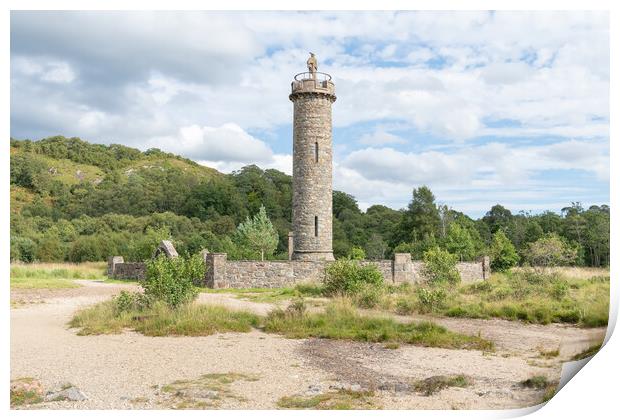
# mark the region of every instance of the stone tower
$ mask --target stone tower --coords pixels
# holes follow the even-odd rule
[[[292,216],[293,232],[293,248],[292,259],[310,261],[333,260],[332,238],[332,103],[336,100],[335,87],[330,75],[316,71],[316,61],[311,65],[312,56],[308,63],[310,72],[297,74],[292,83],[292,91],[288,98],[294,103],[293,142],[293,212]]]

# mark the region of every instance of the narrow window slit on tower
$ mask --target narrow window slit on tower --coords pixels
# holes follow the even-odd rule
[[[315,142],[314,153],[315,151],[315,162],[318,163],[319,159],[319,147],[318,142]]]
[[[318,237],[318,216],[315,216],[314,219],[314,225],[315,237]]]

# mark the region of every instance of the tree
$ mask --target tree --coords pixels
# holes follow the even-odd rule
[[[519,261],[519,257],[514,246],[502,230],[498,230],[493,236],[492,242],[490,248],[491,269],[499,271],[505,271],[516,265]]]
[[[438,284],[443,283],[456,284],[460,282],[460,274],[456,266],[457,262],[457,257],[450,253],[437,247],[436,247],[424,252],[423,259],[424,263],[423,274],[427,282],[431,284]]]
[[[490,230],[494,235],[498,230],[506,228],[513,217],[511,211],[498,204],[496,204],[485,215],[482,220],[488,225]]]
[[[447,235],[445,241],[445,247],[448,252],[457,256],[460,261],[473,260],[476,255],[476,247],[472,238],[468,230],[455,221],[449,226]]]
[[[439,230],[440,224],[440,217],[438,209],[435,203],[435,198],[429,187],[423,186],[413,190],[412,199],[399,224],[395,238],[399,242],[416,242],[424,239],[432,235],[436,236]]]
[[[577,258],[578,252],[576,248],[569,245],[567,241],[554,233],[546,235],[534,242],[529,244],[526,254],[526,259],[532,266],[543,267],[550,267],[573,264]]]
[[[245,222],[242,222],[237,229],[237,236],[242,244],[256,251],[260,251],[262,261],[266,254],[271,256],[276,249],[278,244],[278,237],[277,232],[273,226],[266,213],[265,207],[261,206],[258,213],[251,218],[247,217]]]

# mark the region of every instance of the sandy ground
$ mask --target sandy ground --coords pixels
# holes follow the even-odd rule
[[[519,382],[536,375],[544,375],[551,380],[559,380],[562,361],[602,340],[605,329],[583,329],[559,325],[540,326],[500,320],[432,319],[452,330],[479,335],[496,343],[496,351],[490,354],[479,351],[428,348],[404,345],[396,349],[387,349],[381,344],[316,339],[294,340],[260,332],[218,334],[206,337],[146,337],[131,331],[117,335],[78,336],[66,325],[75,311],[107,298],[123,289],[135,289],[137,286],[85,281],[78,281],[83,287],[63,290],[12,290],[11,301],[20,302],[11,309],[11,378],[32,377],[41,381],[45,389],[58,389],[62,384],[71,383],[87,395],[88,400],[49,402],[34,405],[29,408],[127,409],[132,408],[172,408],[175,404],[161,388],[176,380],[193,380],[204,374],[233,372],[254,376],[252,381],[238,380],[229,385],[230,393],[217,400],[215,407],[257,409],[277,408],[276,402],[283,396],[328,391],[330,386],[341,384],[375,390],[373,401],[378,407],[389,409],[494,409],[526,407],[540,403],[543,392],[520,387]],[[461,375],[470,377],[471,385],[464,388],[449,388],[431,396],[420,395],[406,386],[412,382],[437,375]],[[265,314],[272,308],[271,304],[242,301],[229,294],[200,294],[199,302],[215,303]],[[560,356],[549,359],[541,357],[540,350],[554,350],[560,348]],[[403,321],[422,318],[400,317]]]

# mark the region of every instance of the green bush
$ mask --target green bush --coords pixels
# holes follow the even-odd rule
[[[350,260],[340,259],[329,265],[326,269],[326,276],[324,281],[326,294],[331,295],[337,295],[339,294],[353,296],[361,292],[365,287],[372,286],[381,287],[383,284],[383,277],[377,266],[373,264],[362,265],[358,262],[354,260]]]
[[[513,244],[502,230],[498,230],[493,236],[490,248],[490,265],[492,270],[501,272],[506,271],[512,267],[516,266],[519,261],[519,256]]]
[[[401,298],[397,300],[396,304],[396,308],[395,310],[397,314],[402,315],[409,315],[415,312],[416,305],[415,304],[414,300],[409,298]]]
[[[348,258],[354,260],[363,260],[367,257],[366,256],[365,250],[359,247],[352,247],[348,254]]]
[[[433,312],[445,306],[447,295],[446,291],[442,289],[436,289],[418,288],[416,292],[418,299],[420,307],[421,312]]]
[[[460,275],[456,267],[458,257],[436,247],[425,252],[423,257],[424,265],[423,274],[429,284],[434,284],[443,283],[456,284],[460,282]]]
[[[361,289],[355,297],[354,300],[358,307],[365,308],[375,308],[379,303],[384,292],[382,287],[372,284],[365,284]]]
[[[147,263],[145,279],[141,282],[145,292],[146,296],[150,299],[162,301],[172,307],[177,307],[182,304],[192,301],[197,295],[197,290],[194,283],[204,278],[205,270],[205,266],[202,259],[198,254],[187,258],[182,257],[168,258],[161,256]]]
[[[148,296],[142,293],[138,292],[129,292],[122,290],[119,295],[115,297],[114,301],[116,305],[116,313],[120,314],[124,312],[141,311],[151,306],[151,301]]]

